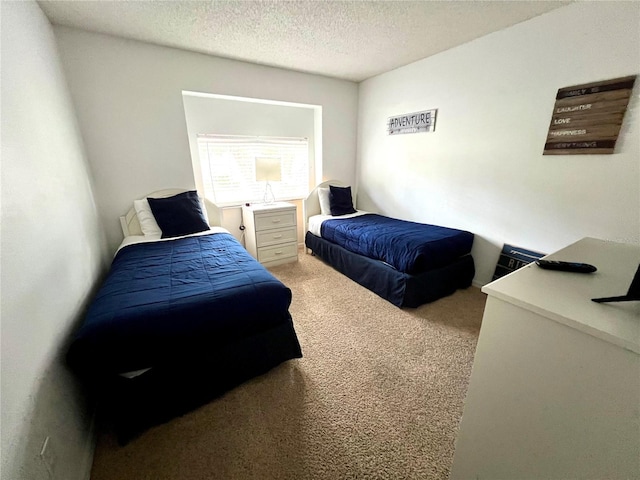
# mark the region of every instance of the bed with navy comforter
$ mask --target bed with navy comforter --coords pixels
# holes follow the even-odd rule
[[[474,237],[470,232],[450,228],[395,219],[376,214],[367,214],[346,219],[325,220],[321,226],[321,237],[355,253],[383,261],[400,272],[411,274],[418,273],[446,265],[470,252]]]
[[[320,227],[320,236],[308,231],[304,240],[308,249],[342,273],[399,307],[416,307],[454,293],[457,289],[469,287],[475,274],[474,262],[470,253],[475,235],[467,231],[440,226],[411,222],[365,212],[352,217],[333,217],[322,220]]]
[[[161,241],[140,243],[126,246],[117,253],[108,275],[89,308],[84,322],[73,338],[67,357],[70,366],[85,379],[107,407],[121,441],[125,441],[148,426],[168,420],[208,401],[244,381],[265,372],[284,361],[302,356],[289,311],[291,291],[254,259],[230,233],[213,233]]]
[[[471,253],[474,237],[472,233],[463,230],[396,219],[355,209],[351,188],[336,180],[328,180],[318,185],[303,201],[303,214],[306,229],[305,244],[309,251],[340,272],[398,307],[416,307],[453,293],[458,289],[470,286],[475,274],[475,267]]]

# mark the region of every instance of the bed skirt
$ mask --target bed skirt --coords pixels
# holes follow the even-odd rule
[[[424,272],[412,275],[400,272],[383,262],[356,254],[308,232],[305,238],[305,245],[317,256],[335,269],[396,306],[414,308],[452,294],[458,289],[469,287],[475,274],[474,260],[470,254],[462,256],[450,264]]]
[[[140,375],[132,378],[113,376],[91,379],[90,384],[98,402],[98,412],[114,431],[120,444],[125,444],[149,427],[163,423],[197,408],[250,379],[263,374],[287,360],[302,357],[302,352],[290,317],[289,321],[221,347],[217,346],[206,351],[195,352],[187,358],[177,359],[173,363],[155,367]]]

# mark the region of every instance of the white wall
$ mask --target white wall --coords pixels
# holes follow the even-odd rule
[[[65,367],[63,360],[70,333],[77,323],[104,267],[107,253],[104,234],[98,221],[87,162],[68,90],[59,61],[52,27],[35,2],[1,2],[2,133],[1,220],[2,229],[1,254],[1,392],[1,453],[2,478],[33,480],[53,478],[61,480],[88,478],[94,444],[91,429],[92,414],[74,377]],[[51,478],[38,458],[45,436],[49,436],[55,459],[54,474]]]
[[[640,78],[636,84],[614,155],[542,156],[543,149],[558,88],[640,73],[640,4],[635,2],[579,2],[557,10],[435,56],[363,82],[360,86],[358,130],[358,205],[364,209],[376,209],[392,216],[465,229],[477,234],[473,251],[477,269],[476,284],[490,281],[503,242],[550,253],[584,236],[640,244],[640,150],[638,98]],[[438,108],[436,132],[388,136],[385,129],[388,116]]]
[[[55,32],[91,164],[95,174],[97,199],[102,220],[107,227],[109,247],[114,250],[122,238],[117,219],[129,209],[133,199],[155,190],[172,187],[195,188],[182,99],[182,90],[318,105],[322,106],[323,142],[323,178],[339,178],[351,183],[355,181],[356,130],[358,87],[356,83],[261,66],[60,27],[56,27]]]

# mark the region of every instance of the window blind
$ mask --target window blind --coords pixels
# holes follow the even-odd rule
[[[308,138],[234,136],[206,134],[198,134],[197,139],[199,157],[205,195],[219,205],[243,203],[263,199],[266,183],[256,181],[256,157],[281,158],[281,182],[270,182],[275,199],[281,200],[307,197],[309,188],[309,151]]]

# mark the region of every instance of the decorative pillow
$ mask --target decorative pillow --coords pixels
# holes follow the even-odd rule
[[[329,187],[319,187],[318,190],[318,197],[322,216],[323,215],[331,215],[330,200],[329,195],[330,197],[330,191]]]
[[[353,206],[351,191],[351,187],[342,187],[330,186],[330,205],[331,215],[337,216],[354,213],[356,212]]]
[[[139,200],[134,200],[134,207],[142,232],[146,236],[154,236],[161,237],[162,232],[155,219],[148,201],[146,198]]]
[[[162,238],[170,238],[199,232],[209,230],[210,228],[201,208],[201,204],[196,191],[188,191],[171,197],[163,198],[149,198],[147,199],[156,221],[162,232]]]

